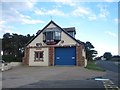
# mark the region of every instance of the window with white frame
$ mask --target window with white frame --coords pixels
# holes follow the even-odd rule
[[[34,61],[44,61],[44,56],[43,58],[44,54],[44,51],[35,51],[35,57],[34,55],[35,59]]]

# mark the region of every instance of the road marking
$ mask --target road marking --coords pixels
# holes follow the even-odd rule
[[[120,88],[114,84],[111,80],[104,80],[102,81],[104,85],[104,86],[106,89],[107,90],[120,90]]]

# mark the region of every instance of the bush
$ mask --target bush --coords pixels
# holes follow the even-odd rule
[[[15,57],[12,55],[3,55],[2,58],[5,62],[22,62],[22,58],[20,57]]]
[[[120,58],[111,58],[111,61],[119,61],[120,63]]]

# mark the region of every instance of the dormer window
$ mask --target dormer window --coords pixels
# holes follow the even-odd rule
[[[43,33],[43,39],[45,40],[43,40],[46,44],[48,43],[52,44],[50,43],[54,44],[58,43],[61,39],[61,32],[59,30],[55,29],[48,29],[44,32]]]
[[[45,38],[44,36],[44,40],[60,40],[61,39],[61,35],[59,31],[47,31],[49,32],[44,32]]]
[[[55,31],[55,40],[61,40],[61,33],[59,31]]]
[[[54,36],[54,32],[50,31],[46,32],[45,33],[45,39],[48,40],[53,40]]]

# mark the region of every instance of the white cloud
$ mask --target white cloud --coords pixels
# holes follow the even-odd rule
[[[73,14],[73,15],[77,16],[86,15],[90,14],[90,12],[88,8],[78,7],[72,12]]]
[[[52,0],[55,2],[59,4],[72,6],[76,6],[77,2],[73,0]]]
[[[118,22],[118,19],[116,18],[113,20],[116,22]]]
[[[30,16],[26,15],[23,14],[18,11],[14,8],[10,8],[10,10],[9,11],[3,12],[3,19],[8,22],[19,22],[23,24],[31,24],[44,23],[44,21],[32,19]]]
[[[97,18],[97,17],[90,8],[82,7],[78,6],[80,7],[77,7],[73,12],[72,10],[72,15],[77,16],[79,16],[85,18],[85,17],[89,19],[91,21],[98,19]]]
[[[89,20],[92,21],[97,19],[97,17],[94,13],[94,15],[88,17]]]
[[[82,7],[78,6],[74,8],[76,9],[72,11],[72,15],[76,16],[80,16],[81,17],[86,18],[91,21],[98,20],[99,19],[100,20],[101,19],[106,20],[107,18],[108,16],[109,18],[109,14],[110,14],[108,10],[107,9],[107,5],[102,4],[98,4],[97,6],[99,9],[99,13],[97,14],[98,13],[94,11],[90,8],[86,7]]]
[[[0,28],[5,22],[6,21],[1,20],[0,21]]]
[[[5,26],[6,22],[6,21],[1,20],[0,23],[0,38],[2,38],[5,33],[17,33],[19,32],[15,32],[13,29],[14,27],[6,25]]]
[[[32,20],[26,19],[22,19],[21,22],[22,20],[22,24],[33,24],[44,23],[44,21],[38,20],[34,20],[30,19]]]
[[[59,16],[65,16],[67,15],[63,12],[57,9],[47,10],[42,8],[40,9],[36,9],[35,12],[37,15],[46,15]]]
[[[6,30],[0,29],[0,33],[2,33],[0,35],[4,35],[2,34],[9,33],[17,33],[13,31],[14,30],[8,29],[4,29]],[[0,37],[1,39],[1,36]]]
[[[117,34],[110,31],[106,31],[105,33],[113,37],[117,37]]]
[[[116,18],[113,20],[113,21],[118,24],[119,22],[120,24],[120,19]]]
[[[11,0],[3,0],[2,5],[3,10],[9,10],[11,8],[16,8],[14,9],[23,11],[28,10],[26,11],[33,9],[35,5],[37,2],[37,0],[28,0],[20,1],[22,0],[18,1],[18,0],[13,1],[15,0],[9,1]]]
[[[107,18],[109,15],[109,11],[107,9],[107,5],[98,4],[97,6],[100,10],[100,12],[98,16],[101,18]]]
[[[37,2],[37,0],[28,0],[24,3],[29,7],[27,8],[33,8],[34,6]]]

